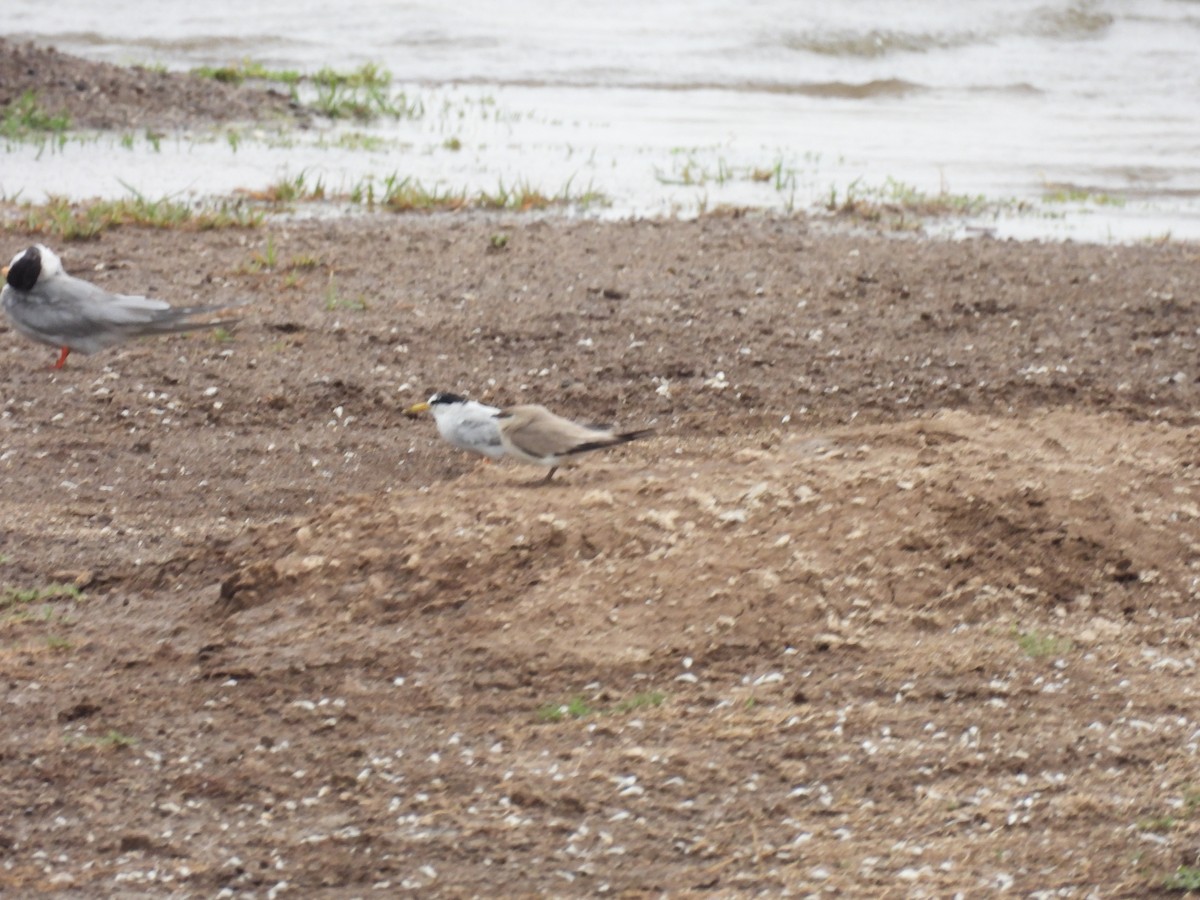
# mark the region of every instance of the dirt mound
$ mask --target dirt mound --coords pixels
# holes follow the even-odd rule
[[[53,48],[17,43],[0,38],[0,110],[32,90],[41,108],[54,115],[68,113],[72,127],[102,129],[174,129],[193,128],[216,123],[262,121],[296,114],[298,107],[281,92],[246,86],[233,86],[183,74],[94,62],[58,52]]]
[[[958,413],[902,428],[765,437],[762,448],[663,438],[627,452],[622,463],[599,462],[567,475],[568,483],[539,487],[520,470],[486,466],[424,493],[361,497],[301,522],[246,533],[225,552],[237,569],[222,585],[219,608],[254,647],[278,637],[282,621],[302,631],[338,631],[353,622],[387,625],[435,614],[453,619],[456,640],[478,635],[478,652],[499,666],[520,668],[552,654],[554,665],[593,673],[726,652],[731,644],[753,651],[782,644],[863,640],[857,629],[887,621],[941,628],[1084,609],[1118,618],[1143,606],[1149,583],[1160,606],[1170,596],[1181,608],[1192,600],[1186,545],[1164,523],[1200,511],[1170,500],[1184,446],[1164,445],[1152,427],[1126,435],[1117,447],[1105,444],[1105,418],[1064,413],[1010,426]],[[1164,524],[1146,525],[1146,503],[1159,512]],[[1128,504],[1130,490],[1142,497],[1137,514]],[[290,652],[310,652],[289,640]],[[256,621],[268,632],[254,637]]]

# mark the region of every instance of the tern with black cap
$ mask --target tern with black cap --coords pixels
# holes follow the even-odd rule
[[[2,272],[5,282],[0,295],[0,305],[17,331],[31,340],[59,348],[61,353],[53,368],[61,369],[71,351],[87,355],[118,344],[136,336],[184,332],[234,324],[238,319],[228,318],[205,322],[192,321],[192,317],[220,312],[230,306],[197,306],[176,308],[161,300],[140,296],[111,293],[91,283],[67,274],[58,256],[43,244],[36,244],[17,254]]]

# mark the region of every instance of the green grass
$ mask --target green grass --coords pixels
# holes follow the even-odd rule
[[[338,289],[334,275],[331,272],[325,294],[325,307],[327,311],[349,310],[357,312],[363,312],[369,309],[366,299],[361,295],[351,298],[344,298]]]
[[[503,181],[499,182],[496,191],[480,191],[469,200],[468,205],[477,208],[524,212],[571,205],[585,207],[605,202],[603,195],[595,191],[590,187],[581,193],[572,193],[570,178],[559,192],[549,195],[523,179],[510,186],[506,186]]]
[[[253,228],[261,224],[263,215],[240,202],[221,201],[207,202],[194,205],[168,197],[152,199],[134,191],[130,197],[113,200],[96,200],[73,202],[64,197],[52,197],[42,204],[24,204],[18,208],[19,215],[15,219],[7,216],[0,225],[1,231],[28,231],[67,240],[90,239],[111,228],[123,226],[200,231],[230,228]]]
[[[139,742],[136,738],[114,729],[110,729],[102,735],[96,736],[86,735],[82,736],[68,735],[64,738],[70,743],[79,746],[103,750],[114,749],[123,749],[136,746]]]
[[[1185,892],[1200,891],[1200,867],[1186,866],[1180,866],[1175,872],[1166,877],[1163,884],[1167,890]]]
[[[273,269],[277,265],[278,259],[277,249],[274,243],[273,236],[268,235],[266,241],[265,248],[261,251],[256,251],[252,261],[265,269]]]
[[[619,702],[612,709],[613,714],[623,714],[646,708],[655,708],[662,705],[665,700],[665,695],[660,692],[653,691],[635,695]]]
[[[346,202],[373,210],[379,208],[395,212],[440,212],[479,209],[525,212],[555,207],[605,205],[608,199],[590,186],[582,191],[574,191],[570,178],[556,193],[547,193],[527,180],[510,184],[500,181],[495,190],[470,191],[466,189],[427,184],[411,176],[402,176],[395,172],[383,177],[367,174],[344,193],[330,191],[322,179],[312,180],[306,173],[284,177],[262,189],[239,189],[238,193],[248,201],[275,205],[308,202]]]
[[[7,588],[0,592],[0,609],[10,608],[19,605],[46,602],[64,598],[79,599],[84,595],[77,585],[66,583],[52,583],[47,585],[25,589]]]
[[[317,85],[357,88],[384,88],[390,86],[392,79],[391,73],[374,63],[367,62],[357,69],[346,72],[340,72],[329,67],[324,67],[311,75],[310,79]]]
[[[1174,830],[1179,823],[1177,819],[1169,815],[1162,815],[1154,817],[1142,819],[1138,821],[1137,826],[1140,831],[1147,832],[1164,834]]]
[[[190,73],[198,77],[211,79],[222,83],[239,85],[248,80],[253,80],[280,83],[288,85],[298,84],[304,77],[298,70],[274,70],[266,68],[264,64],[244,58],[239,64],[216,67],[205,66],[192,69]]]
[[[55,582],[28,588],[7,587],[0,590],[0,625],[5,628],[32,625],[68,625],[73,623],[70,617],[75,604],[83,598],[83,592],[76,584]],[[63,639],[53,636],[45,636],[46,646],[54,650],[65,649],[71,645]]]
[[[367,63],[353,70],[341,71],[326,67],[308,74],[295,70],[271,70],[259,62],[246,59],[235,65],[215,67],[200,67],[192,70],[193,75],[239,86],[248,80],[286,85],[297,102],[306,102],[314,110],[330,118],[366,121],[382,116],[397,118],[418,118],[424,114],[424,107],[420,100],[410,100],[404,92],[393,92],[391,88],[392,76],[387,70],[374,63]],[[309,96],[302,96],[300,88],[307,88]]]
[[[27,140],[32,137],[43,138],[47,135],[62,135],[70,128],[70,117],[65,114],[51,114],[41,106],[34,91],[30,90],[25,92],[5,107],[0,115],[0,136],[11,141]]]
[[[380,151],[388,147],[388,141],[384,138],[359,131],[340,132],[332,141],[332,145],[344,150],[359,151]],[[323,137],[321,143],[326,143]]]
[[[1048,186],[1041,197],[1044,203],[1087,203],[1098,206],[1124,207],[1126,203],[1125,199],[1121,197],[1102,192],[1094,192],[1086,189],[1069,186]]]
[[[913,186],[888,177],[882,186],[862,186],[859,180],[850,183],[844,193],[839,193],[836,187],[831,187],[825,206],[826,210],[837,215],[886,225],[894,229],[919,228],[919,220],[948,216],[966,216],[977,215],[994,205],[981,195],[964,195],[941,191],[935,194],[922,192]]]
[[[591,715],[594,711],[582,696],[574,696],[564,704],[548,704],[540,708],[537,712],[538,720],[544,722],[560,722],[567,718],[578,719]]]
[[[1019,647],[1025,654],[1032,658],[1037,659],[1060,656],[1072,650],[1074,646],[1070,640],[1034,630],[1021,632],[1014,626],[1013,633]]]
[[[382,180],[376,194],[375,179],[369,177],[354,188],[350,195],[350,202],[364,204],[372,209],[377,204],[389,210],[401,212],[414,211],[457,210],[466,208],[469,204],[466,192],[445,188],[427,187],[418,180],[408,176],[402,178],[393,173]]]
[[[242,191],[251,199],[276,204],[310,201],[320,201],[326,199],[326,188],[322,178],[310,179],[304,170],[294,176],[287,176],[259,191]]]
[[[570,719],[580,719],[594,715],[625,715],[641,709],[661,707],[666,698],[664,694],[656,691],[637,694],[617,703],[606,709],[591,706],[582,695],[575,695],[564,703],[551,703],[544,705],[537,710],[536,715],[539,722],[554,723]]]
[[[321,265],[320,260],[313,256],[308,254],[294,256],[287,261],[286,267],[293,270],[313,270]]]

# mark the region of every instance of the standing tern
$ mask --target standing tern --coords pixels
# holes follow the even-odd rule
[[[5,283],[0,295],[0,304],[17,331],[34,341],[60,348],[60,355],[53,368],[62,369],[71,350],[86,355],[119,344],[134,336],[183,332],[232,324],[238,320],[229,318],[208,322],[188,321],[191,317],[225,310],[229,306],[199,306],[174,308],[164,301],[146,297],[111,293],[91,283],[66,274],[58,256],[43,244],[36,244],[17,254],[2,272]]]

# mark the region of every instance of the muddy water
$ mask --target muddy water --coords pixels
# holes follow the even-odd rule
[[[908,193],[978,195],[1010,203],[979,221],[951,220],[949,229],[986,228],[1003,235],[1123,239],[1200,236],[1200,1],[1180,0],[1112,2],[850,1],[838,4],[686,2],[584,4],[558,2],[352,3],[345,15],[316,0],[192,4],[57,0],[51,9],[30,0],[7,0],[9,35],[53,43],[63,50],[116,63],[151,62],[177,69],[255,59],[270,67],[306,70],[380,63],[424,113],[416,118],[285,134],[243,131],[149,141],[139,135],[71,141],[61,148],[8,147],[0,189],[33,200],[45,193],[119,196],[131,187],[146,194],[217,194],[262,187],[302,172],[336,191],[394,175],[453,190],[490,191],[522,181],[547,193],[596,190],[609,200],[600,215],[690,214],[724,204],[800,210],[855,195],[878,200]]]

